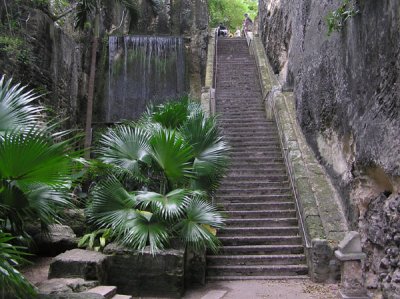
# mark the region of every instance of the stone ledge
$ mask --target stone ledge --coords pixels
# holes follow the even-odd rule
[[[307,258],[310,269],[311,278],[316,281],[324,281],[337,277],[338,267],[334,254],[334,250],[342,239],[348,230],[347,223],[340,205],[336,191],[308,145],[297,122],[293,97],[292,93],[282,93],[279,83],[269,63],[260,39],[256,37],[252,45],[259,73],[268,119],[275,119],[278,127],[282,145],[296,196],[298,200],[300,211],[298,211],[303,219],[306,243],[310,244],[307,249]]]

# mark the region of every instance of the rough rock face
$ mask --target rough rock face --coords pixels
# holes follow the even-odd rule
[[[48,227],[48,232],[41,232],[34,236],[33,238],[36,244],[38,253],[49,256],[55,256],[66,251],[77,247],[77,239],[75,234],[72,229],[68,226],[64,225],[55,224]]]
[[[86,280],[96,280],[102,282],[106,280],[106,274],[104,270],[104,264],[107,256],[99,252],[92,251],[79,249],[74,249],[65,252],[55,257],[50,265],[48,278],[82,278]]]
[[[152,1],[159,3],[155,6],[151,6],[149,1],[140,1],[139,10],[140,12],[137,21],[127,17],[125,24],[119,31],[115,31],[115,33],[150,35],[161,35],[184,36],[187,50],[187,59],[189,67],[190,81],[190,92],[195,96],[200,98],[201,87],[204,83],[205,71],[207,55],[208,27],[208,10],[207,1],[203,0],[183,0],[175,1],[167,0],[165,1]],[[108,31],[115,26],[123,13],[119,6],[113,8],[113,13],[107,16],[104,20],[104,26],[109,28]]]
[[[367,271],[366,276],[367,287],[376,288],[379,283],[383,285],[384,292],[386,297],[390,297],[391,293],[400,296],[400,195],[387,197],[383,193],[370,203],[369,208],[362,223],[361,230],[364,236],[364,246],[368,253],[368,257],[365,266]]]
[[[184,250],[172,249],[160,251],[155,257],[147,249],[144,252],[130,249],[114,244],[110,244],[105,247],[104,253],[110,255],[107,261],[106,270],[108,278],[106,284],[117,286],[118,292],[135,296],[147,296],[145,295],[179,298],[183,295],[185,280],[184,274],[185,262],[185,254]]]
[[[366,265],[367,276],[370,286],[383,287],[387,290],[393,289],[398,272],[394,269],[391,273],[392,280],[378,277],[378,270],[381,260],[391,246],[386,239],[386,233],[392,229],[384,211],[375,208],[386,206],[391,196],[387,201],[380,198],[382,193],[396,197],[400,186],[400,124],[399,111],[400,81],[399,77],[400,65],[400,2],[396,0],[381,1],[367,0],[350,2],[360,13],[349,19],[340,32],[335,32],[328,37],[325,19],[328,12],[338,8],[343,1],[313,0],[260,0],[260,32],[270,61],[284,89],[293,90],[296,103],[297,117],[309,143],[320,160],[325,166],[342,196],[343,205],[353,229],[359,229],[365,241],[364,249],[370,257],[369,261],[372,266]],[[368,229],[363,228],[371,225],[369,221],[375,221],[380,224]],[[370,229],[379,229],[382,234],[373,233]],[[374,214],[374,220],[367,217]]]
[[[80,120],[79,104],[80,100],[83,96],[82,90],[85,90],[84,85],[83,54],[82,47],[66,34],[58,27],[54,23],[45,13],[37,9],[30,9],[22,12],[21,18],[26,20],[24,28],[27,39],[26,49],[20,49],[21,53],[25,55],[23,59],[21,57],[16,61],[4,54],[0,54],[0,74],[6,74],[8,78],[12,77],[23,84],[35,89],[39,93],[45,95],[39,100],[45,107],[49,108],[50,113],[56,112],[59,119],[68,119],[64,124],[65,127],[76,127]]]

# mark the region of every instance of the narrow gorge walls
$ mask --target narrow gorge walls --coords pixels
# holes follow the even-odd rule
[[[400,175],[400,33],[400,2],[396,0],[377,1],[373,0],[351,0],[350,4],[360,12],[345,23],[342,30],[327,36],[326,15],[343,4],[341,0],[260,0],[260,32],[270,61],[284,89],[294,91],[298,120],[308,141],[319,159],[326,168],[341,195],[348,219],[352,226],[362,234],[364,250],[368,255],[365,270],[368,287],[383,289],[386,294],[400,294],[400,263],[399,259],[400,237],[399,199]]]

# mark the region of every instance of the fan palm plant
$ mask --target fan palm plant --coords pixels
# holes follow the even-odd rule
[[[89,219],[100,228],[111,228],[117,241],[135,248],[142,249],[148,244],[153,252],[165,247],[171,237],[178,237],[185,245],[198,249],[208,247],[215,251],[219,245],[214,229],[223,225],[223,219],[218,211],[207,201],[208,191],[213,190],[222,176],[226,168],[228,146],[220,137],[215,118],[206,118],[199,105],[186,99],[180,102],[173,102],[150,108],[137,124],[121,125],[109,130],[100,140],[100,146],[97,152],[100,160],[113,166],[115,176],[99,183],[92,195],[93,202],[88,209]],[[127,173],[138,180],[148,176],[148,181],[143,181],[142,191],[128,192],[129,186],[123,184],[121,180]]]
[[[72,158],[74,154],[70,155],[70,140],[55,143],[46,129],[33,129],[27,132],[15,131],[6,132],[0,142],[0,204],[3,208],[0,212],[0,218],[4,220],[3,227],[17,234],[23,234],[26,218],[38,219],[44,224],[51,224],[56,218],[56,208],[60,206],[64,207],[70,205],[66,195],[71,179],[73,164]]]
[[[12,79],[6,80],[4,75],[0,80],[0,136],[2,135],[7,131],[15,129],[24,130],[28,129],[35,125],[40,118],[41,107],[33,105],[33,102],[39,97],[31,91],[26,91],[26,87],[21,87],[20,84],[12,85]]]
[[[54,222],[57,218],[57,208],[71,205],[66,197],[74,165],[73,159],[76,155],[73,150],[72,143],[73,139],[66,139],[67,132],[59,133],[53,133],[54,125],[49,126],[40,121],[42,108],[33,105],[33,101],[38,97],[31,91],[27,91],[18,84],[13,86],[10,80],[6,81],[4,77],[0,80],[0,234],[0,291],[18,298],[34,298],[33,288],[14,267],[22,260],[22,248],[10,245],[13,238],[6,231],[16,235],[28,236],[25,232],[25,225],[27,221],[38,220],[45,225]],[[54,142],[55,139],[64,141]]]
[[[32,105],[32,101],[38,97],[31,91],[27,91],[18,84],[12,85],[11,80],[5,81],[4,76],[0,81],[0,105],[4,108],[1,112],[2,131],[0,141],[0,204],[1,208],[0,213],[0,229],[8,230],[16,234],[24,234],[24,226],[26,219],[38,219],[44,224],[49,224],[56,219],[56,207],[70,205],[66,195],[69,185],[74,165],[73,158],[77,157],[72,148],[72,142],[74,138],[70,139],[65,138],[68,132],[53,133],[54,126],[47,126],[44,122],[40,122],[42,108]],[[54,142],[55,139],[65,139],[64,141]]]
[[[27,298],[36,298],[36,290],[29,282],[15,267],[27,262],[24,258],[26,254],[23,247],[11,245],[11,243],[14,238],[11,235],[0,230],[0,297],[3,298],[20,298],[22,299]]]
[[[171,237],[178,237],[186,246],[199,250],[207,247],[216,251],[220,243],[213,233],[212,228],[219,228],[223,226],[223,219],[217,210],[209,203],[200,197],[200,194],[183,189],[176,189],[165,195],[154,192],[128,192],[114,176],[97,185],[92,195],[93,201],[88,210],[88,219],[101,228],[111,228],[116,241],[130,247],[141,250],[148,246],[153,254],[167,246]]]

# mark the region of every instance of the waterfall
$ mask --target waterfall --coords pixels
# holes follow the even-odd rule
[[[106,102],[106,122],[117,122],[123,119],[135,120],[139,118],[149,103],[158,104],[170,99],[178,97],[182,95],[186,92],[185,67],[185,58],[183,39],[178,37],[136,36],[129,36],[119,37],[113,36],[109,38],[109,65],[108,98]]]

